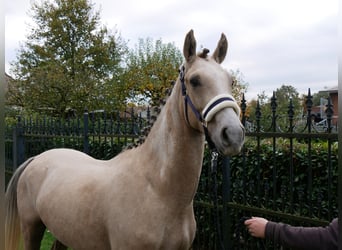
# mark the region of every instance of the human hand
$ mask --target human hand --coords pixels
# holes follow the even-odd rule
[[[268,221],[264,218],[258,217],[252,217],[252,218],[245,221],[244,223],[247,228],[249,232],[253,237],[264,238],[265,238],[265,231],[266,225]]]

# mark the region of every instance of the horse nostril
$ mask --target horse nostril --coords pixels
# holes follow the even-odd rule
[[[237,129],[230,128],[228,127],[224,127],[221,131],[221,137],[222,143],[226,146],[232,146],[241,144],[242,141],[244,141],[244,136],[245,132],[244,127],[240,127]]]
[[[223,128],[222,131],[221,137],[222,137],[223,142],[229,144],[228,129],[227,128]]]

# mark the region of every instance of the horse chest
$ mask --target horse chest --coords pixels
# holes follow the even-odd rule
[[[140,207],[137,202],[136,206],[126,210],[123,216],[110,223],[111,231],[110,239],[113,250],[119,246],[125,245],[129,249],[189,249],[195,235],[195,222],[192,208],[188,208],[182,212],[178,211],[175,211],[161,202],[153,201],[149,201],[150,206],[146,207],[144,202],[141,201]]]
[[[111,241],[111,249],[120,249],[121,246],[126,246],[122,249],[147,249],[151,250],[156,249],[167,249],[171,250],[178,249],[189,249],[192,243],[194,236],[195,230],[184,230],[184,224],[176,227],[171,228],[167,226],[163,227],[159,226],[155,228],[151,228],[147,231],[138,229],[130,232],[130,235],[128,235],[124,238],[119,239],[118,237],[114,237]]]

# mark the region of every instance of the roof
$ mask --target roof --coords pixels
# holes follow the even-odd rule
[[[319,91],[320,92],[336,93],[338,93],[338,85],[335,86],[330,88],[329,88]]]

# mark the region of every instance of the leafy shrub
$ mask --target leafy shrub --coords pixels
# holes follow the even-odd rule
[[[248,140],[245,145],[243,154],[232,158],[231,162],[232,200],[238,202],[245,201],[248,205],[278,210],[283,212],[294,213],[302,216],[315,217],[322,219],[328,220],[337,215],[337,194],[338,142],[326,142],[318,141],[310,144],[311,151],[308,150],[308,144],[297,141],[293,144],[293,151],[291,152],[288,139],[282,139],[276,140],[276,148],[273,147],[272,139],[264,139],[258,149],[254,140]]]

